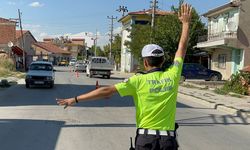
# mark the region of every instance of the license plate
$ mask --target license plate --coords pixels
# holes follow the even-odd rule
[[[38,84],[44,84],[44,81],[36,81],[33,83]]]

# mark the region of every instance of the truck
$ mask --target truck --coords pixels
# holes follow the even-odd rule
[[[108,57],[91,57],[87,65],[86,71],[86,75],[91,78],[96,75],[99,75],[103,77],[104,78],[110,79],[111,74],[111,70],[112,71],[114,67],[107,58]]]

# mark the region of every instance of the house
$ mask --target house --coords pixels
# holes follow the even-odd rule
[[[70,52],[66,51],[59,47],[51,43],[41,42],[37,42],[33,44],[32,47],[35,51],[35,54],[34,61],[39,60],[43,60],[52,62],[53,64],[57,64],[62,60],[67,60],[69,61],[71,54]]]
[[[130,41],[130,38],[128,37],[130,34],[131,33],[127,30],[129,29],[135,24],[140,24],[144,25],[152,23],[151,22],[152,16],[151,18],[152,12],[154,10],[150,9],[148,10],[146,10],[134,12],[130,12],[125,16],[121,18],[118,22],[122,23],[122,29],[121,33],[122,37],[121,56],[121,71],[124,72],[131,72],[137,69],[138,64],[138,60],[136,60],[133,56],[133,55],[128,48],[128,47],[125,46],[125,42],[128,41]],[[162,16],[170,14],[171,12],[156,10],[155,13],[156,17],[158,16]]]
[[[35,51],[32,47],[33,44],[37,42],[37,41],[30,31],[26,30],[23,30],[23,40],[24,44],[23,49],[25,50],[26,54],[26,64],[29,65],[30,65],[33,60],[33,58],[35,55]],[[21,39],[22,35],[21,30],[16,30],[16,43],[15,45],[19,47],[22,47],[22,37]]]
[[[7,56],[10,57],[16,62],[16,69],[23,69],[23,59],[25,56],[26,58],[27,53],[21,49],[20,43],[18,46],[17,44],[18,40],[17,37],[16,26],[16,22],[8,19],[0,18],[0,51],[5,53],[9,55]],[[18,35],[19,40],[20,39],[20,35]],[[25,55],[23,58],[23,54],[25,54]]]
[[[10,48],[8,47],[8,43],[10,42],[15,43],[16,41],[16,22],[6,19],[2,18],[0,18],[0,51],[6,51],[4,52],[8,53],[10,52]]]
[[[78,58],[76,57],[80,54],[81,55],[85,55],[86,51],[85,50],[85,39],[83,38],[73,38],[71,39],[67,37],[66,38],[62,37],[58,38],[45,38],[44,37],[43,42],[47,43],[58,44],[56,45],[61,45],[60,47],[65,51],[69,51],[71,54],[70,58]]]
[[[229,79],[231,75],[236,73],[244,67],[250,64],[250,59],[246,59],[250,57],[250,20],[249,16],[250,12],[250,1],[244,0],[231,0],[230,2],[218,7],[208,11],[207,13],[203,14],[208,20],[208,33],[204,36],[199,38],[199,43],[197,43],[197,47],[202,49],[206,51],[210,54],[211,58],[209,65],[211,69],[221,72],[223,76],[223,79]]]

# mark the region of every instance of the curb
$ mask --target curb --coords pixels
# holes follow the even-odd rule
[[[213,102],[203,99],[187,94],[179,91],[178,94],[179,97],[193,102],[198,103],[202,105],[204,105],[210,108],[214,109],[228,113],[242,117],[247,120],[248,119],[250,119],[250,114],[249,112],[245,112],[241,110],[228,106],[226,106],[223,104],[218,104],[214,102]]]

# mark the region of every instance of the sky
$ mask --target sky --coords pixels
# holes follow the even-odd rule
[[[37,40],[41,41],[43,38],[60,36],[63,35],[67,35],[71,37],[81,37],[85,38],[89,46],[93,45],[93,40],[90,40],[97,34],[98,36],[97,45],[102,46],[108,42],[108,38],[109,28],[111,23],[107,16],[112,16],[117,17],[117,21],[121,16],[122,14],[116,10],[121,6],[126,6],[129,12],[142,10],[145,9],[149,9],[150,5],[150,0],[0,0],[0,17],[7,18],[18,18],[18,9],[20,9],[22,13],[22,23],[25,30],[30,30]],[[197,10],[199,14],[203,14],[209,10],[224,4],[230,2],[230,0],[185,0],[185,2],[189,3]],[[178,0],[158,0],[159,9],[166,10],[170,10],[172,5],[178,6]],[[115,32],[119,32],[121,24],[115,21],[114,26]]]

